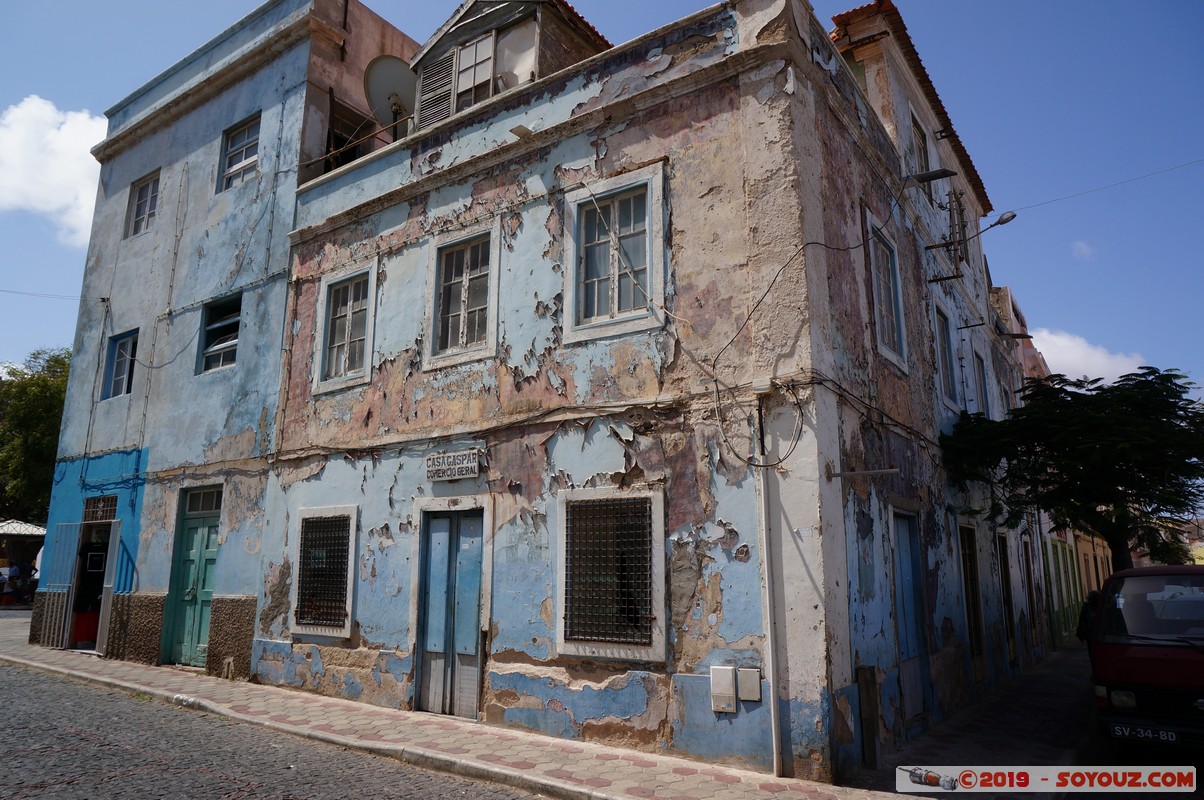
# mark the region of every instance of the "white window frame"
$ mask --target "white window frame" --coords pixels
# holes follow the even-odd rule
[[[440,368],[482,359],[497,355],[498,305],[502,230],[500,217],[452,233],[433,237],[428,248],[428,278],[426,290],[426,340],[424,370]],[[443,253],[471,243],[486,236],[489,238],[488,303],[485,341],[467,346],[452,346],[438,352],[438,339],[440,319],[439,309],[441,286],[441,257]]]
[[[379,262],[375,256],[370,260],[356,262],[323,277],[319,292],[315,333],[312,385],[314,393],[334,391],[364,384],[371,380],[374,357],[374,323],[377,301],[376,290]],[[353,372],[327,377],[328,368],[327,361],[328,344],[327,339],[330,317],[330,290],[364,277],[368,279],[366,305],[367,317],[365,321],[364,362],[361,369]]]
[[[229,128],[223,133],[219,169],[218,192],[226,191],[257,176],[261,139],[261,113],[256,114]],[[244,158],[232,165],[227,163],[232,153],[244,151],[250,147],[253,141],[255,154]],[[231,139],[249,129],[252,125],[256,127],[254,139],[249,139],[232,146]]]
[[[582,488],[578,489],[562,489],[557,496],[557,534],[556,597],[556,648],[557,654],[656,663],[666,662],[665,580],[664,576],[665,538],[664,504],[663,491],[657,488],[644,488],[626,491],[615,488]],[[567,505],[571,502],[600,499],[625,499],[648,498],[651,503],[652,553],[652,609],[654,616],[649,646],[605,642],[569,641],[565,640],[567,531]]]
[[[157,207],[159,192],[160,170],[154,172],[132,183],[130,187],[124,238],[130,238],[148,232],[157,214]],[[145,207],[140,209],[143,202],[139,194],[146,188]]]
[[[664,163],[659,161],[651,165],[589,184],[565,194],[564,262],[563,268],[565,304],[563,310],[562,342],[571,343],[658,329],[664,326],[664,303],[667,256],[665,242]],[[646,190],[646,246],[649,305],[645,308],[619,313],[612,305],[610,317],[578,322],[580,295],[581,245],[581,209],[587,205],[642,188]]]
[[[934,304],[934,340],[937,369],[938,389],[943,400],[948,404],[957,405],[959,401],[958,392],[957,357],[953,335],[954,331],[951,315],[939,304]]]
[[[134,366],[137,362],[137,347],[139,330],[135,329],[109,338],[107,348],[107,354],[102,391],[102,399],[109,399],[132,394],[134,374]],[[123,366],[123,371],[119,374],[122,384],[119,391],[114,391],[114,382],[118,377],[117,369],[120,362]],[[133,351],[129,353],[129,347],[132,343]],[[119,357],[123,360],[118,362]]]
[[[989,389],[987,378],[986,360],[979,352],[973,352],[974,373],[978,406],[975,410],[976,413],[981,413],[990,419],[990,400],[988,395]]]
[[[357,546],[359,522],[357,504],[336,506],[303,508],[298,511],[293,547],[291,551],[295,566],[295,576],[290,593],[289,615],[290,631],[294,634],[302,634],[344,638],[350,636],[353,619],[352,615],[355,590],[355,568],[358,558]],[[345,602],[345,623],[341,626],[303,624],[296,621],[296,610],[302,575],[300,560],[303,520],[318,517],[336,517],[345,516],[349,517],[348,534],[347,580]]]
[[[206,303],[203,307],[200,336],[200,346],[198,358],[198,374],[212,372],[236,365],[237,361],[238,346],[241,336],[242,292]],[[240,309],[236,315],[228,315],[215,319],[212,312],[223,306],[230,306],[237,300]],[[210,342],[210,333],[217,331],[225,331],[218,339],[227,337],[232,326],[235,339],[224,342]],[[206,366],[206,362],[210,356],[221,354],[221,363],[214,366]],[[227,353],[233,354],[233,359],[229,363],[225,363]]]
[[[910,147],[912,164],[912,174],[918,174],[934,170],[940,165],[934,167],[933,149],[930,145],[928,131],[920,115],[915,108],[910,107],[910,127],[908,133],[911,143]],[[931,204],[935,203],[933,181],[917,186]]]
[[[873,323],[873,332],[878,352],[906,372],[907,355],[906,326],[897,248],[893,240],[867,209],[866,216],[867,243],[866,254],[871,276]],[[894,313],[898,349],[883,340],[882,330],[886,322],[882,315],[882,301],[886,292],[890,294],[891,307]],[[876,246],[879,242],[889,250],[889,261],[888,270],[892,283],[889,287],[881,287],[880,268]]]
[[[452,103],[452,114],[464,111],[493,97],[496,92],[496,31],[491,31],[456,48],[456,59]],[[472,70],[473,82],[466,87],[462,85],[466,70]],[[466,55],[471,47],[475,59],[470,66],[466,64]],[[467,93],[471,95],[467,104],[461,107],[461,96]],[[484,96],[478,98],[475,93],[480,86],[486,86]],[[482,80],[478,80],[482,68],[489,74]],[[483,49],[488,51],[484,58],[478,57]]]

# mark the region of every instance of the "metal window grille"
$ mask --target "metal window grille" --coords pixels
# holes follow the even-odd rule
[[[571,640],[651,645],[654,619],[652,605],[652,534],[651,499],[644,497],[603,499],[571,502],[566,505],[565,638]]]
[[[297,604],[294,613],[297,624],[341,627],[346,619],[347,578],[350,520],[349,516],[311,517],[303,519],[301,523]]]
[[[116,518],[117,496],[113,495],[85,498],[83,521],[89,522],[113,520]]]

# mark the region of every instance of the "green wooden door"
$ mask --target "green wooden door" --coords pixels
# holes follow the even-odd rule
[[[179,534],[173,584],[173,618],[170,660],[175,663],[201,666],[205,665],[218,543],[218,516],[186,514],[182,520]]]

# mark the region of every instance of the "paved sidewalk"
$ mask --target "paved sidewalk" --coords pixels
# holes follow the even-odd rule
[[[93,655],[27,645],[29,616],[0,615],[0,661],[59,675],[113,689],[151,696],[160,700],[340,746],[367,751],[420,766],[563,798],[698,800],[756,800],[760,798],[792,798],[877,800],[898,795],[791,779],[784,779],[727,767],[559,739],[475,723],[452,717],[399,711],[292,690],[215,678],[189,671],[102,659]]]

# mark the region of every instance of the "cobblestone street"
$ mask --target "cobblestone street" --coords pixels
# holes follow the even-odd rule
[[[151,700],[86,685],[18,667],[6,666],[0,669],[0,696],[5,697],[6,733],[0,748],[5,774],[0,796],[16,799],[149,798],[324,800],[328,798],[480,798],[484,800],[519,800],[537,795],[406,765],[395,760],[304,739]]]

